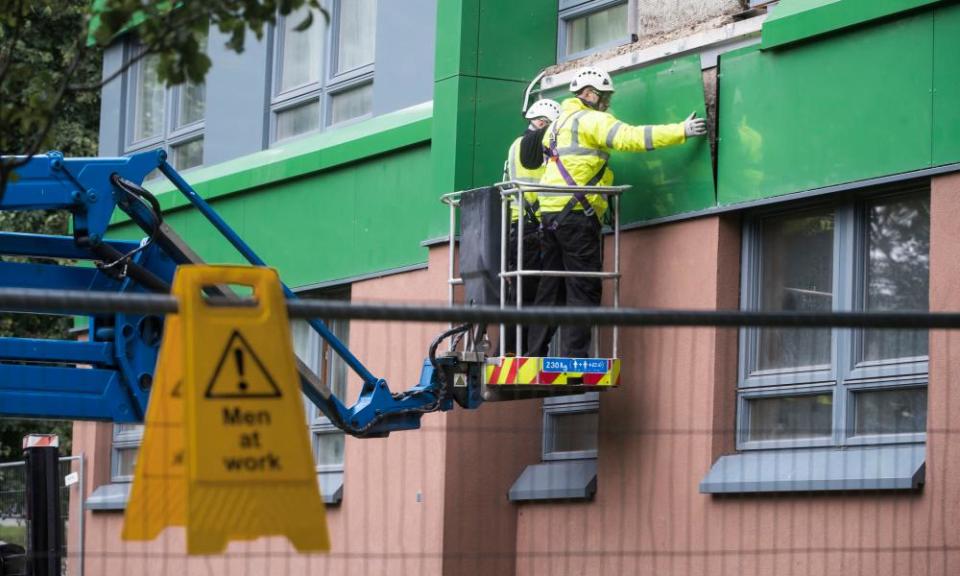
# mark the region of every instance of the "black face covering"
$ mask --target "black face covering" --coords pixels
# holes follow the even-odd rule
[[[544,151],[542,141],[548,127],[537,129],[528,129],[524,134],[521,140],[520,147],[520,156],[521,164],[527,169],[534,169],[538,168],[543,164],[544,156]]]

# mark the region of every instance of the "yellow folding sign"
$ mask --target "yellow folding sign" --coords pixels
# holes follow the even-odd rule
[[[223,266],[180,266],[172,289],[180,302],[180,315],[169,319],[158,363],[157,383],[147,413],[145,433],[124,525],[124,539],[151,539],[167,526],[186,525],[189,554],[222,553],[230,540],[245,540],[270,535],[285,535],[300,552],[330,550],[323,505],[320,497],[299,388],[285,300],[277,274],[273,269]],[[204,287],[231,284],[253,287],[256,306],[225,306],[208,304],[202,292]]]

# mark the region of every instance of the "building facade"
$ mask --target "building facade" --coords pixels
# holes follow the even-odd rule
[[[950,257],[960,224],[960,5],[944,1],[783,0],[779,3],[630,0],[329,0],[331,20],[296,33],[302,15],[290,16],[237,56],[212,29],[206,42],[213,64],[204,86],[162,87],[146,58],[104,89],[100,153],[111,156],[164,146],[178,169],[262,257],[304,296],[362,301],[446,302],[448,215],[438,196],[499,181],[507,146],[525,127],[519,108],[526,85],[542,68],[544,94],[561,98],[575,66],[588,62],[611,71],[617,89],[611,112],[632,125],[679,122],[692,111],[707,117],[711,138],[647,154],[613,154],[610,163],[618,184],[631,184],[623,205],[621,305],[633,307],[764,311],[957,310],[960,266]],[[680,328],[623,330],[621,339],[622,385],[601,394],[499,403],[424,417],[422,429],[379,439],[346,438],[314,411],[307,414],[333,545],[330,555],[298,556],[281,538],[234,544],[223,558],[183,557],[183,532],[173,529],[150,544],[121,542],[119,535],[140,429],[78,422],[73,446],[87,461],[83,543],[74,524],[70,549],[84,549],[84,574],[657,574],[960,574],[960,534],[952,527],[960,507],[960,455],[952,418],[960,409],[951,373],[960,367],[951,331]],[[398,390],[415,384],[427,346],[440,326],[343,321],[333,326],[371,370]],[[165,219],[209,262],[238,262],[238,255],[157,179]],[[296,351],[339,393],[355,398],[361,383],[307,330],[294,326]],[[139,49],[131,36],[107,50],[104,71],[114,70]],[[135,229],[118,220],[116,235],[136,237]]]

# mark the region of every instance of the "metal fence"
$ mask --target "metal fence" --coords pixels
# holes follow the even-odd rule
[[[84,490],[83,456],[78,456],[60,457],[60,503],[63,522],[64,543],[62,553],[62,576],[83,576],[83,546],[84,536],[82,506],[82,497]],[[0,541],[25,547],[29,525],[27,514],[27,481],[25,460],[15,462],[0,463]],[[68,537],[70,518],[77,519],[77,542],[71,547]]]

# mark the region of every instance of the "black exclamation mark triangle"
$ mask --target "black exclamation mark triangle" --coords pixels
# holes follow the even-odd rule
[[[238,331],[234,331],[225,346],[212,377],[207,386],[205,394],[205,398],[228,398],[232,399],[259,398],[278,398],[282,395],[273,378],[247,341]]]

